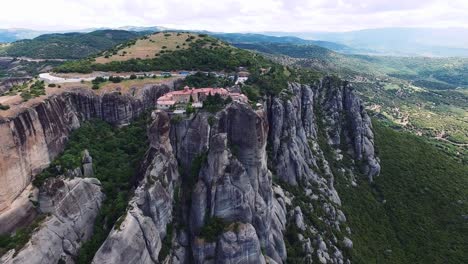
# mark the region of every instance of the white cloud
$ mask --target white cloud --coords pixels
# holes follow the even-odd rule
[[[58,30],[59,29],[75,29],[93,27],[117,27],[126,25],[143,26],[166,26],[185,29],[204,29],[214,31],[343,31],[367,28],[388,27],[468,27],[468,1],[464,0],[336,0],[177,0],[19,0],[9,1],[3,0],[0,21],[0,28],[25,28]]]

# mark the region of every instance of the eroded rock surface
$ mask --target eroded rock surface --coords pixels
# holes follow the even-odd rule
[[[134,96],[127,94],[111,93],[100,96],[95,94],[88,90],[79,89],[52,96],[44,101],[11,117],[6,118],[0,117],[0,214],[9,207],[14,200],[29,184],[35,175],[44,169],[64,148],[71,131],[79,127],[82,121],[97,118],[115,125],[122,125],[127,124],[142,113],[146,109],[154,107],[154,101],[162,94],[170,90],[171,86],[164,85],[160,86],[149,86],[142,89]]]
[[[11,251],[7,253],[2,257],[1,262],[6,264],[13,263],[29,263],[31,264],[56,263],[61,259],[67,263],[73,263],[73,259],[77,254],[81,244],[91,236],[94,226],[94,221],[99,211],[102,202],[104,198],[99,180],[92,178],[82,178],[68,179],[52,178],[47,180],[40,193],[41,201],[40,208],[43,213],[48,215],[33,234],[30,241],[18,252]]]
[[[217,113],[202,111],[183,117],[169,116],[166,112],[156,111],[152,113],[152,122],[148,129],[150,145],[135,183],[135,192],[126,213],[117,223],[93,259],[93,263],[287,263],[351,263],[346,251],[352,249],[351,231],[346,225],[346,217],[341,210],[341,200],[334,186],[335,180],[346,175],[340,171],[361,172],[371,181],[379,172],[379,162],[374,152],[372,126],[363,106],[348,84],[332,78],[326,78],[309,86],[292,83],[279,96],[267,98],[263,108],[255,110],[250,105],[233,102]],[[133,104],[120,103],[121,98],[112,100],[115,104],[100,112],[93,108],[93,99],[81,98],[76,107],[78,113],[86,112],[86,116],[75,115],[77,122],[97,116],[107,116],[109,122],[127,122],[132,119]],[[82,163],[90,164],[91,160],[85,153]],[[69,250],[63,256],[71,256],[77,251]],[[294,251],[288,250],[287,246],[295,246]],[[80,245],[71,243],[75,249]]]
[[[161,241],[166,235],[166,226],[172,222],[172,215],[174,199],[174,189],[178,183],[179,177],[177,166],[177,162],[173,153],[169,138],[169,129],[170,121],[167,113],[158,111],[152,114],[153,121],[148,131],[151,145],[146,155],[143,166],[144,170],[141,180],[130,203],[129,208],[121,224],[116,225],[93,259],[93,263],[123,263],[158,263],[158,256],[161,249]]]

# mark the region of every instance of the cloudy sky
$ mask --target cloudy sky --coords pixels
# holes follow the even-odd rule
[[[394,27],[468,27],[468,0],[3,0],[0,15],[0,28],[25,28],[43,30],[59,30],[95,27],[146,26],[163,26],[181,29],[202,29],[214,31],[242,32],[251,31],[345,31],[369,28]]]

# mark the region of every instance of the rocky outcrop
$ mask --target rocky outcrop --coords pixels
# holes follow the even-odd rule
[[[40,210],[46,215],[48,215],[33,234],[29,242],[18,252],[14,250],[9,251],[2,257],[1,262],[6,264],[9,263],[56,263],[61,259],[67,263],[73,263],[73,259],[77,254],[81,244],[91,236],[94,226],[94,221],[99,211],[104,196],[101,190],[100,182],[96,179],[92,178],[82,178],[68,179],[52,178],[47,180],[40,193]]]
[[[372,124],[370,118],[367,114],[364,106],[360,100],[355,94],[352,87],[348,82],[344,82],[337,78],[333,77],[326,77],[315,88],[317,92],[316,101],[322,106],[320,110],[323,119],[328,141],[333,147],[338,148],[341,146],[341,150],[346,151],[356,162],[361,171],[368,176],[370,181],[380,173],[380,168],[379,161],[374,152],[374,138],[372,130]]]
[[[301,256],[292,256],[295,260],[307,263],[315,259],[322,263],[343,263],[348,261],[340,249],[340,244],[352,245],[352,241],[348,238],[341,242],[335,234],[349,235],[346,226],[346,218],[340,209],[341,201],[334,185],[335,177],[345,177],[341,174],[336,174],[337,169],[342,170],[359,171],[366,175],[370,181],[380,172],[380,166],[374,152],[372,124],[360,100],[355,95],[351,86],[347,83],[333,77],[328,77],[312,85],[301,85],[293,82],[277,97],[271,98],[267,105],[270,129],[268,154],[270,167],[282,187],[295,192],[284,191],[278,185],[280,197],[278,201],[293,201],[286,205],[288,230],[296,230],[295,241],[299,241]],[[323,228],[325,224],[331,232]],[[344,159],[350,160],[344,165]],[[301,186],[296,188],[290,186]]]
[[[333,78],[326,78],[312,85],[291,84],[278,96],[269,98],[261,109],[255,110],[248,104],[233,102],[216,113],[200,111],[190,116],[172,116],[162,111],[154,111],[148,133],[150,145],[135,181],[135,191],[126,213],[117,223],[94,257],[93,263],[311,263],[351,263],[347,251],[353,247],[345,214],[340,209],[341,201],[333,183],[345,175],[340,171],[361,172],[371,181],[379,172],[378,160],[374,153],[372,128],[369,118],[349,85]],[[68,98],[72,103],[66,103],[62,111],[71,115],[58,123],[72,124],[76,120],[77,127],[82,120],[98,117],[117,125],[127,122],[145,105],[144,100],[125,102],[124,97],[94,98],[71,94]],[[91,176],[92,158],[84,152],[82,175]],[[25,149],[35,145],[29,135],[28,125],[23,125]],[[46,138],[42,140],[43,148],[60,149],[60,144]],[[68,126],[64,126],[61,139],[53,139],[57,142],[66,141]],[[63,256],[73,256],[73,251],[68,250]],[[106,107],[108,101],[115,103]],[[38,118],[39,124],[45,123]]]
[[[94,174],[93,167],[92,157],[90,155],[88,150],[86,150],[83,152],[82,163],[82,173],[84,177],[93,177]]]
[[[26,77],[12,77],[10,78],[6,78],[0,79],[0,95],[5,92],[6,92],[12,87],[15,85],[20,85],[27,81],[31,79],[32,78]],[[2,67],[2,60],[0,57],[0,70]]]
[[[264,110],[253,110],[249,105],[233,103],[216,114],[200,112],[189,118],[174,117],[166,120],[170,129],[165,127],[162,131],[170,131],[170,143],[181,172],[180,183],[182,192],[179,205],[180,214],[174,220],[184,227],[173,232],[170,254],[162,258],[157,254],[161,247],[161,231],[150,223],[156,221],[145,221],[144,214],[131,209],[122,224],[124,228],[112,234],[109,238],[116,246],[104,245],[100,251],[109,255],[96,255],[95,264],[111,258],[114,262],[131,261],[135,256],[146,261],[140,263],[151,263],[157,259],[175,263],[187,263],[190,259],[196,263],[284,263],[287,259],[285,240],[286,229],[297,230],[297,234],[289,235],[288,239],[295,236],[302,255],[290,257],[306,263],[317,260],[323,263],[344,263],[349,261],[340,247],[352,245],[346,225],[346,218],[340,209],[341,201],[334,187],[335,175],[329,164],[333,162],[339,162],[345,151],[355,162],[357,170],[361,168],[357,165],[379,166],[371,162],[377,160],[373,155],[373,144],[371,150],[359,147],[359,138],[373,139],[369,132],[371,125],[358,99],[354,96],[350,87],[343,83],[336,87],[327,79],[312,86],[291,84],[283,94],[268,101]],[[343,107],[331,112],[338,99],[340,93],[345,97],[340,102]],[[125,259],[114,258],[119,252],[134,252]],[[341,131],[337,141],[330,132],[334,129]],[[303,189],[290,192],[288,186],[300,185]],[[145,230],[153,230],[154,236],[150,238],[144,236]],[[136,233],[125,234],[126,230],[133,230],[133,226],[138,226]],[[153,130],[149,137],[159,135],[161,131]],[[280,185],[273,184],[273,176],[278,178]],[[131,250],[119,243],[134,245]],[[214,231],[220,223],[224,226],[222,230]],[[345,238],[342,242],[335,234],[342,234]],[[139,241],[128,240],[129,237],[137,237]],[[140,184],[148,185],[144,177]],[[219,232],[208,236],[205,232]],[[364,169],[369,177],[373,175]],[[350,134],[354,127],[358,130]],[[143,208],[134,205],[130,208]],[[153,245],[151,251],[147,245]],[[283,190],[282,183],[287,183]]]
[[[279,178],[292,185],[296,185],[303,180],[320,181],[317,172],[324,166],[316,162],[322,158],[321,150],[319,144],[319,132],[325,132],[325,143],[330,144],[336,151],[347,151],[356,162],[361,164],[361,170],[368,176],[370,181],[380,172],[379,162],[374,152],[373,137],[371,120],[365,111],[364,107],[348,83],[332,77],[328,77],[313,85],[302,85],[294,83],[290,84],[287,91],[283,92],[283,96],[272,98],[268,106],[269,110],[271,153],[272,163]],[[330,195],[336,197],[335,193]]]
[[[191,251],[197,263],[204,263],[210,260],[218,260],[223,259],[227,263],[235,262],[238,257],[224,250],[228,250],[226,239],[230,239],[234,236],[243,236],[237,232],[220,235],[216,241],[206,241],[200,232],[210,218],[220,219],[226,223],[237,223],[248,229],[248,238],[236,240],[234,247],[249,248],[248,252],[257,252],[256,245],[260,245],[269,257],[280,263],[286,258],[285,246],[281,236],[285,220],[278,220],[278,215],[284,215],[283,208],[274,201],[272,189],[272,178],[267,166],[266,148],[268,133],[268,122],[264,110],[255,111],[248,105],[236,103],[232,103],[225,109],[215,115],[201,112],[191,119],[179,122],[173,125],[172,132],[172,141],[177,147],[177,155],[184,170],[192,172],[185,175],[183,181],[196,182],[190,198],[191,202],[188,207],[190,211],[188,216],[189,232],[193,244]],[[239,263],[246,263],[264,261],[263,254],[254,254]],[[201,163],[200,171],[194,171],[194,159]],[[187,145],[183,142],[193,142]]]
[[[18,195],[26,188],[34,176],[41,171],[63,150],[71,131],[79,127],[82,121],[98,118],[115,125],[123,125],[128,123],[147,109],[152,108],[156,99],[162,94],[172,89],[168,85],[144,87],[134,95],[127,94],[111,93],[99,96],[88,90],[79,89],[52,96],[31,108],[26,109],[15,116],[6,118],[0,118],[0,167],[0,213],[7,209]]]
[[[93,259],[93,263],[158,263],[158,258],[161,248],[162,240],[167,235],[166,228],[172,221],[172,215],[174,199],[174,190],[178,183],[179,177],[176,159],[173,153],[169,138],[169,129],[170,121],[167,113],[158,111],[152,114],[153,121],[148,131],[151,145],[144,162],[142,178],[129,205],[129,208],[121,223],[116,225]]]

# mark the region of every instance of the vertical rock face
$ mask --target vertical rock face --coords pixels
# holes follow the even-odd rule
[[[141,180],[129,205],[129,209],[120,225],[116,225],[93,259],[93,263],[158,263],[158,256],[161,249],[161,241],[166,235],[166,227],[172,220],[172,212],[174,191],[179,179],[177,167],[177,162],[173,153],[169,138],[169,118],[166,112],[154,112],[152,116],[153,120],[148,131],[151,145],[146,155],[143,165],[144,170]]]
[[[333,83],[333,79],[326,79],[312,86],[291,83],[283,94],[268,101],[264,110],[253,110],[249,105],[233,103],[216,114],[200,112],[190,118],[170,117],[161,112],[153,113],[154,120],[148,133],[152,143],[144,165],[144,172],[129,210],[119,228],[115,228],[94,259],[94,263],[155,263],[159,260],[165,263],[285,263],[289,259],[300,262],[341,263],[349,262],[340,245],[352,245],[346,225],[346,217],[340,209],[341,201],[334,187],[335,172],[329,167],[330,162],[340,162],[345,152],[370,179],[378,172],[378,161],[374,155],[370,120],[350,88],[344,83]],[[171,245],[168,255],[159,256],[167,224],[172,221],[176,222],[176,230],[172,231],[173,239],[163,243]],[[289,256],[285,241],[301,254]],[[181,185],[182,194],[174,198],[174,186]],[[172,202],[178,201],[179,213],[173,214]],[[177,164],[181,172],[180,177],[168,177],[175,174]],[[154,180],[148,181],[148,175],[156,175]],[[159,190],[153,195],[149,195],[149,190]],[[279,181],[279,185],[273,182],[273,178]]]
[[[96,179],[90,178],[77,178],[70,180],[64,180],[56,178],[52,178],[47,181],[41,191],[40,196],[41,197],[40,204],[41,211],[50,214],[40,225],[38,230],[34,232],[30,241],[18,252],[11,250],[4,255],[1,260],[2,263],[56,263],[61,259],[67,263],[72,263],[72,259],[76,256],[82,242],[87,240],[91,236],[94,226],[94,221],[99,211],[104,196],[101,190],[100,182]]]
[[[361,164],[360,168],[363,173],[367,175],[370,181],[380,173],[380,167],[378,159],[375,155],[374,148],[374,139],[370,117],[368,116],[362,103],[354,93],[351,85],[336,78],[329,77],[322,80],[315,88],[317,92],[316,101],[322,105],[321,110],[325,128],[329,142],[334,148],[345,145],[345,150],[351,155],[353,159]]]
[[[340,241],[336,234],[346,235],[346,218],[340,208],[341,202],[334,185],[335,178],[343,175],[335,175],[329,164],[341,164],[344,158],[352,160],[345,166],[341,166],[349,170],[357,169],[367,176],[370,181],[380,172],[380,166],[374,152],[373,137],[371,121],[359,99],[354,95],[352,87],[336,78],[328,77],[313,85],[302,85],[293,83],[278,97],[274,98],[267,104],[270,127],[269,140],[269,157],[270,167],[283,186],[295,190],[294,192],[279,193],[278,201],[293,200],[287,207],[288,230],[296,230],[294,235],[299,243],[294,246],[303,248],[299,251],[304,256],[294,260],[305,262],[316,260],[322,263],[342,263],[347,261],[340,248],[339,244],[349,244],[350,240]],[[331,232],[324,230],[323,225],[327,226]]]
[[[369,117],[349,86],[332,78],[326,78],[313,85],[290,84],[280,96],[269,98],[263,109],[255,110],[248,104],[233,102],[217,113],[200,111],[190,117],[170,116],[165,112],[154,111],[148,131],[150,145],[135,184],[135,192],[126,213],[117,223],[94,257],[93,263],[342,263],[351,263],[345,249],[352,247],[344,213],[340,210],[341,202],[334,185],[335,180],[344,175],[337,173],[336,164],[347,162],[343,169],[362,171],[370,180],[379,173],[378,159],[374,155],[373,136]],[[87,97],[74,94],[61,98],[74,102],[64,104],[63,112],[67,113],[67,106],[72,105],[66,124],[88,119],[98,117],[118,125],[130,121],[145,105],[145,100],[125,102],[122,98],[110,99]],[[27,148],[42,144],[47,149],[50,145],[60,149],[60,139],[56,137],[34,139],[28,125],[23,125],[26,137],[16,136]],[[92,160],[84,154],[83,167]],[[73,256],[74,252],[67,247],[66,256]],[[63,134],[66,139],[69,127],[65,126]],[[72,250],[80,245],[71,243]],[[106,107],[107,101],[116,103]],[[47,131],[59,129],[52,126]]]
[[[184,174],[182,182],[195,182],[190,195],[190,202],[187,206],[185,219],[188,229],[184,231],[192,239],[188,246],[178,245],[190,253],[196,263],[243,263],[266,262],[261,249],[280,264],[286,257],[285,247],[282,237],[285,220],[280,218],[285,215],[285,208],[276,203],[273,196],[271,174],[267,167],[266,147],[268,134],[268,121],[264,110],[254,111],[249,105],[233,103],[215,115],[204,112],[199,113],[191,119],[173,123],[171,130],[171,141],[174,145],[181,168],[189,173]],[[230,228],[217,234],[214,241],[207,240],[202,230],[207,224],[208,219],[220,219],[226,224],[241,228]],[[234,253],[232,249],[243,249],[246,253]],[[194,170],[198,159],[200,171]]]
[[[296,185],[302,180],[317,179],[317,172],[318,167],[317,160],[320,156],[318,142],[318,127],[324,130],[327,143],[336,149],[344,146],[346,151],[351,155],[353,159],[360,162],[362,166],[362,172],[366,174],[370,180],[380,172],[380,166],[374,152],[372,124],[361,102],[353,92],[352,87],[347,83],[328,76],[320,82],[311,86],[291,83],[288,90],[293,96],[284,95],[272,99],[269,105],[271,155],[278,177],[289,184]]]
[[[154,101],[162,94],[170,90],[170,86],[149,86],[142,89],[138,94],[134,96],[115,93],[99,96],[87,90],[77,90],[52,96],[34,107],[26,110],[13,117],[0,119],[0,213],[8,208],[16,197],[18,197],[31,181],[33,177],[48,165],[63,149],[71,131],[79,127],[81,122],[89,119],[98,118],[115,125],[121,125],[126,124],[139,115],[145,110],[154,106]]]

